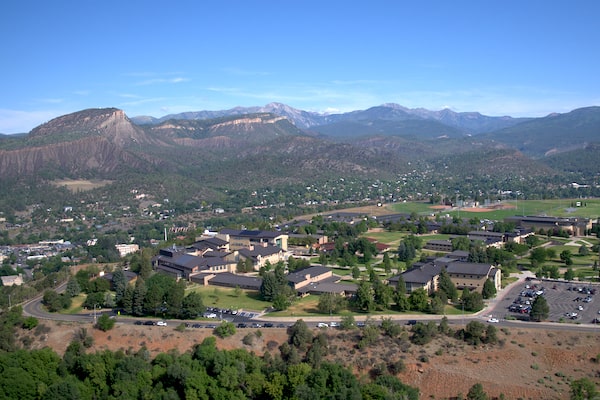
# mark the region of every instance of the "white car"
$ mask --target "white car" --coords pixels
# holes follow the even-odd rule
[[[158,326],[167,326],[167,322],[163,321],[157,321],[156,324]]]
[[[486,321],[489,323],[497,323],[500,321],[496,318],[493,317],[489,319]]]
[[[317,327],[320,328],[327,328],[330,326],[326,323],[318,323]]]

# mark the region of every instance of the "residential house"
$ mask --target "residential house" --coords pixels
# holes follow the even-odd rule
[[[21,273],[17,275],[2,276],[0,277],[3,286],[12,286],[14,285],[19,286],[23,284],[23,278]]]

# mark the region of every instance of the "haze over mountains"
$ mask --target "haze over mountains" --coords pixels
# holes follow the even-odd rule
[[[456,113],[449,110],[434,111],[407,108],[394,104],[386,104],[359,111],[328,115],[299,110],[279,103],[272,103],[263,107],[237,108],[220,111],[200,111],[165,116],[161,118],[143,117],[128,118],[121,109],[89,109],[56,118],[34,129],[25,136],[0,136],[0,177],[13,179],[42,174],[49,179],[82,177],[110,179],[137,174],[147,176],[158,172],[196,182],[204,187],[249,187],[306,182],[343,177],[393,180],[416,169],[421,171],[436,170],[448,176],[468,172],[480,176],[546,176],[582,171],[582,161],[593,171],[600,163],[597,147],[600,140],[600,107],[581,108],[565,114],[554,114],[541,118],[490,117],[476,113]]]

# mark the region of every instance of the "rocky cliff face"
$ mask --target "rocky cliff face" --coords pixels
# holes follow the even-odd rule
[[[54,170],[62,172],[67,176],[93,170],[101,174],[111,173],[124,164],[134,168],[142,167],[146,162],[129,152],[128,148],[138,145],[155,143],[142,129],[132,124],[122,110],[112,108],[86,110],[56,118],[32,130],[19,148],[0,150],[0,175],[5,176],[21,176],[39,173],[43,171]]]
[[[52,136],[61,137],[61,135],[70,134],[76,138],[80,137],[101,136],[120,147],[124,147],[141,143],[149,143],[153,141],[145,134],[144,130],[132,123],[122,110],[114,108],[106,109],[90,109],[62,116],[54,119],[30,131],[29,138],[33,140],[43,137],[48,138],[52,138]]]
[[[18,176],[29,175],[53,169],[62,172],[66,175],[78,174],[89,170],[93,170],[101,174],[112,173],[124,163],[131,167],[142,167],[144,162],[133,156],[105,138],[99,137],[93,137],[70,142],[53,144],[41,147],[31,147],[8,151],[0,150],[0,176]]]

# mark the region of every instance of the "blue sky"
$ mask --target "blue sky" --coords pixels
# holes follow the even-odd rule
[[[44,1],[8,0],[0,4],[0,133],[26,132],[51,118],[88,108],[116,107],[124,110],[128,116],[151,115],[156,117],[186,111],[219,110],[242,106],[259,106],[279,101],[299,109],[321,112],[346,112],[388,103],[438,110],[446,107],[458,112],[477,111],[487,115],[540,116],[600,104],[600,2],[595,0],[565,1],[542,0],[406,1],[184,1]]]

